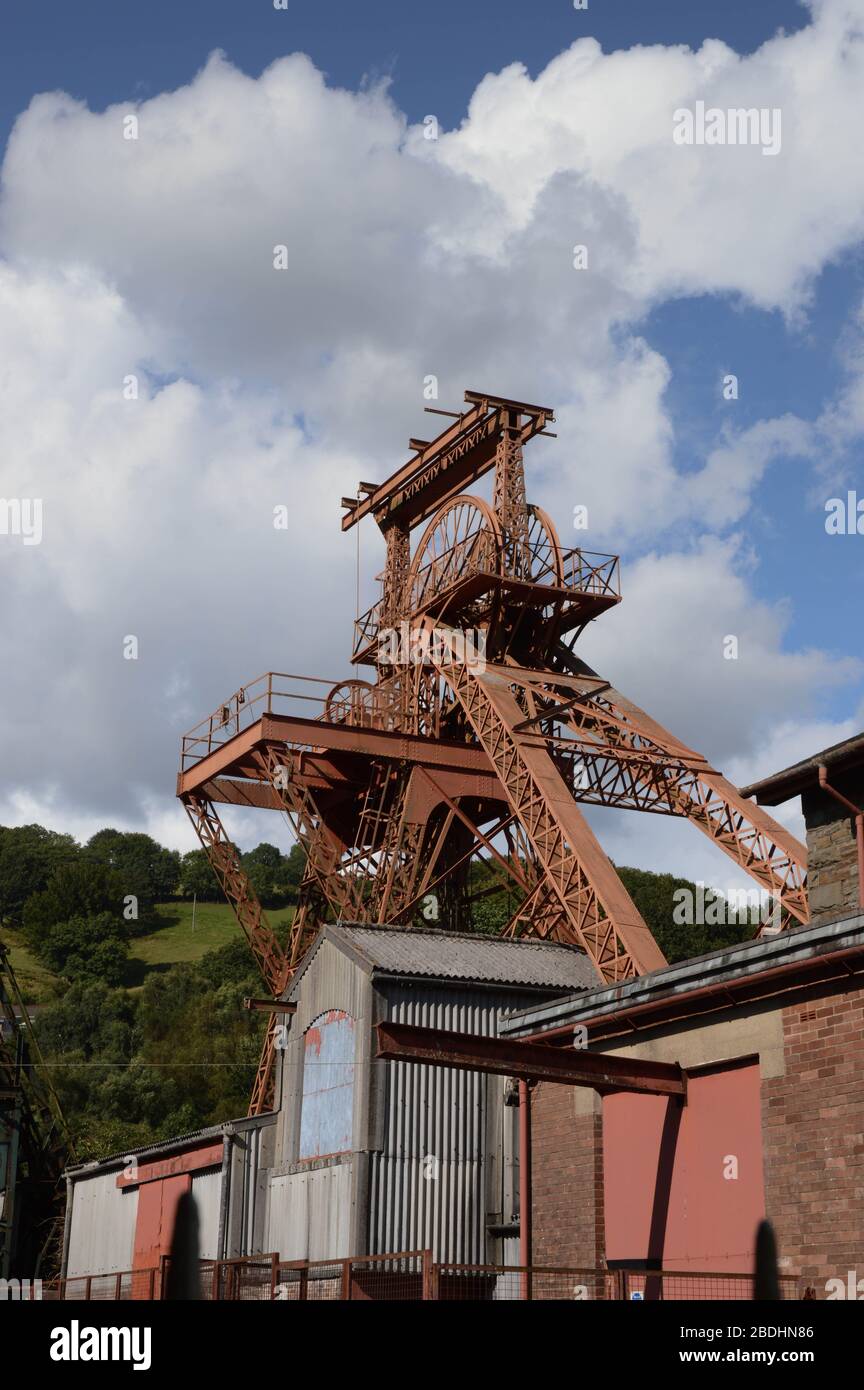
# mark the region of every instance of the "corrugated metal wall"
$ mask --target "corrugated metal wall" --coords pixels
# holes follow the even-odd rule
[[[269,1225],[269,1249],[279,1251],[282,1259],[302,1259],[317,1260],[345,1256],[352,1253],[349,1249],[352,1200],[352,1163],[348,1161],[306,1171],[273,1178],[270,1188]]]
[[[229,1190],[229,1207],[223,1256],[228,1258],[257,1253],[270,1253],[272,1248],[268,1243],[266,1220],[268,1166],[271,1161],[267,1153],[264,1137],[268,1122],[248,1128],[237,1134],[231,1146]]]
[[[375,1061],[375,1022],[384,1017],[409,1024],[494,1037],[500,1012],[525,1007],[537,1001],[535,990],[475,987],[371,975],[333,944],[325,940],[291,994],[299,1007],[290,1022],[288,1046],[279,1056],[279,1115],[275,1153],[270,1179],[266,1248],[278,1251],[284,1259],[324,1259],[341,1255],[431,1248],[438,1259],[477,1264],[500,1254],[500,1241],[487,1239],[486,1219],[513,1220],[516,1209],[515,1111],[502,1105],[504,1079],[441,1068]],[[306,1031],[330,1011],[341,1011],[355,1022],[356,1047],[351,1156],[310,1167],[299,1159]]]
[[[138,1188],[122,1190],[116,1186],[118,1173],[116,1169],[75,1181],[72,1185],[72,1206],[69,1237],[67,1275],[115,1273],[132,1269],[136,1219],[138,1206]]]
[[[222,1189],[223,1185],[221,1168],[202,1171],[192,1174],[191,1191],[197,1206],[199,1225],[199,1256],[204,1259],[219,1258],[219,1225]]]
[[[437,1259],[479,1264],[487,1259],[486,1217],[487,1207],[487,1103],[490,1085],[503,1086],[503,1080],[478,1073],[398,1062],[386,1064],[384,1150],[370,1155],[369,1253],[430,1247]],[[495,1036],[500,999],[487,991],[387,985],[391,1021],[445,1030]],[[510,1009],[523,1006],[520,995],[507,1000]],[[535,996],[527,995],[525,1005]]]
[[[270,1115],[236,1122],[230,1128],[228,1192],[225,1188],[222,1164],[191,1169],[191,1191],[198,1207],[199,1243],[201,1258],[228,1258],[269,1251],[266,1238],[267,1179],[272,1157],[275,1118]],[[82,1172],[71,1180],[66,1272],[70,1276],[128,1271],[134,1266],[138,1215],[149,1203],[141,1204],[140,1193],[171,1183],[172,1177],[158,1177],[122,1191],[116,1185],[124,1167],[116,1160],[107,1160],[105,1167]],[[189,1144],[182,1144],[175,1153],[167,1144],[138,1154],[142,1165],[189,1155]],[[223,1135],[218,1131],[208,1136],[207,1148],[221,1151]],[[220,1250],[220,1223],[225,1224]],[[214,1157],[209,1153],[200,1155],[200,1160]]]
[[[310,967],[289,997],[297,1001],[297,1013],[289,1021],[288,1047],[277,1055],[277,1080],[280,1111],[273,1162],[276,1167],[295,1164],[298,1159],[306,1032],[318,1018],[332,1010],[341,1011],[356,1023],[355,1076],[360,1075],[368,1065],[370,1037],[369,1030],[370,985],[368,976],[331,943],[324,941],[320,946]],[[357,1088],[353,1126],[355,1134],[361,1133],[364,1125],[362,1088]]]

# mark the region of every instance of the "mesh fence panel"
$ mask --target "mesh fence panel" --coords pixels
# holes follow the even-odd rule
[[[429,1252],[410,1251],[347,1259],[279,1262],[274,1255],[223,1261],[200,1261],[200,1297],[207,1301],[413,1301],[423,1299],[454,1301],[680,1301],[699,1300],[752,1301],[754,1280],[749,1275],[724,1272],[608,1270],[580,1267],[531,1267],[488,1265],[433,1264]],[[162,1298],[171,1258],[164,1258],[161,1268],[74,1277],[43,1284],[43,1299],[78,1301],[148,1300]],[[803,1299],[808,1281],[792,1276],[780,1276],[781,1297],[786,1300]]]
[[[362,1301],[394,1301],[422,1299],[424,1284],[422,1251],[341,1260],[304,1263],[292,1262],[279,1264],[274,1297],[282,1301],[339,1301],[348,1299]]]
[[[380,1301],[412,1301],[424,1298],[424,1265],[422,1251],[398,1256],[386,1255],[350,1261],[350,1288],[348,1296],[353,1300]]]
[[[435,1269],[436,1298],[447,1301],[538,1301],[549,1300],[582,1301],[610,1300],[616,1297],[615,1275],[608,1271],[576,1267],[549,1268],[545,1267],[492,1266],[438,1265]]]
[[[646,1272],[623,1271],[622,1276],[622,1296],[626,1299],[635,1299],[647,1301],[697,1301],[708,1300],[731,1301],[752,1301],[754,1297],[753,1279],[751,1275],[727,1273],[704,1273],[692,1271],[668,1271]],[[798,1280],[791,1276],[780,1276],[781,1299],[792,1300],[800,1297]]]
[[[56,1300],[69,1301],[123,1301],[138,1300],[147,1301],[159,1297],[160,1281],[159,1270],[153,1268],[119,1273],[72,1277],[59,1281],[51,1287],[49,1297]]]

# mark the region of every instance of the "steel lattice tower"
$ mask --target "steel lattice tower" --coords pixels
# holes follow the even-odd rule
[[[616,982],[665,965],[664,957],[580,809],[581,803],[621,807],[687,818],[780,903],[783,923],[808,921],[805,847],[737,788],[584,663],[574,650],[587,624],[620,601],[618,557],[562,548],[549,516],[526,500],[523,446],[555,420],[549,408],[469,391],[462,413],[434,411],[450,421],[433,441],[411,439],[412,458],[383,484],[360,483],[359,500],[343,498],[343,531],[372,516],[386,539],[386,561],[379,601],[356,622],[352,661],[370,674],[338,683],[269,673],[239,690],[184,738],[178,791],[275,999],[282,992],[322,922],[335,919],[411,925],[432,893],[444,926],[465,928],[471,910],[469,863],[477,855],[497,870],[519,899],[504,935],[543,937],[580,946],[594,963],[599,981]],[[308,856],[288,952],[277,942],[215,809],[218,802],[284,811]],[[252,1098],[252,1114],[268,1106],[275,1014]],[[492,505],[465,490],[494,469]]]

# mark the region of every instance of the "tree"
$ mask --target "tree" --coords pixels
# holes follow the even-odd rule
[[[81,980],[75,982],[60,1000],[41,1009],[34,1023],[43,1052],[62,1058],[77,1053],[86,1061],[100,1056],[108,1065],[128,1062],[132,1054],[132,1030],[135,1014],[135,1004],[125,990],[110,988],[101,981]]]
[[[122,921],[110,913],[104,912],[92,917],[78,916],[52,927],[44,940],[40,953],[46,964],[57,973],[71,980],[86,978],[100,980],[109,987],[116,987],[122,984],[128,953],[128,944]]]
[[[109,912],[120,924],[123,920],[125,886],[121,877],[103,864],[83,857],[71,863],[62,864],[55,871],[46,888],[28,899],[23,911],[24,929],[28,943],[41,955],[53,928],[78,917],[88,918]]]
[[[173,897],[180,879],[181,866],[179,853],[162,847],[148,835],[135,832],[122,832],[108,828],[97,832],[86,844],[84,853],[115,871],[123,880],[126,894],[134,895],[146,907]]]
[[[44,889],[52,875],[61,863],[76,858],[80,853],[80,848],[72,836],[51,831],[37,824],[18,827],[0,827],[0,921],[16,926],[20,924],[24,905],[27,899]]]
[[[191,898],[195,896],[202,901],[219,901],[222,897],[222,891],[204,850],[196,849],[183,854],[180,863],[180,888],[184,897]]]
[[[286,876],[287,861],[278,848],[267,842],[262,842],[254,849],[241,856],[242,866],[256,895],[265,906],[272,906],[282,900],[286,886]]]
[[[298,888],[301,882],[305,871],[307,858],[305,850],[301,844],[294,842],[285,861],[284,881],[287,887],[294,889]]]
[[[137,1061],[156,1070],[160,1079],[160,1102],[164,1123],[175,1123],[182,1107],[193,1128],[244,1112],[255,1071],[265,1021],[263,1016],[242,1009],[241,995],[259,986],[251,960],[233,945],[204,957],[198,965],[180,965],[146,980],[139,999]],[[151,1119],[155,1124],[155,1110],[149,1110]]]
[[[751,923],[728,911],[723,896],[707,889],[702,900],[704,921],[675,921],[676,893],[685,890],[698,912],[699,895],[696,884],[684,878],[624,866],[616,867],[616,871],[669,963],[687,959],[749,939],[754,929]],[[472,930],[483,934],[498,935],[511,917],[523,895],[513,884],[509,894],[506,889],[483,892],[495,886],[496,878],[487,861],[479,860],[472,863],[469,875],[469,887],[476,896],[471,907]],[[721,911],[712,914],[711,903],[719,903]]]
[[[693,958],[704,953],[749,939],[754,934],[752,925],[729,919],[724,910],[726,920],[714,925],[709,922],[675,922],[675,892],[682,889],[692,895],[692,902],[697,903],[697,885],[688,879],[617,865],[616,870],[669,963]],[[705,906],[722,896],[707,889],[705,896]]]
[[[60,1000],[42,1009],[34,1021],[40,1044],[62,1107],[75,1138],[78,1158],[83,1160],[149,1141],[151,1134],[134,1113],[127,1110],[121,1119],[105,1119],[104,1091],[118,1075],[124,1075],[133,1055],[133,1031],[135,1005],[124,989],[110,989],[104,982],[85,979],[75,981]]]

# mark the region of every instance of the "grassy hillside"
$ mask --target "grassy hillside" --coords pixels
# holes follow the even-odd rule
[[[33,954],[24,944],[20,933],[4,926],[2,934],[3,942],[9,949],[10,960],[23,997],[26,1003],[46,1002],[54,998],[54,984],[56,978],[48,968],[39,962]]]
[[[240,937],[240,929],[228,903],[205,903],[197,905],[193,922],[192,904],[180,901],[157,905],[156,911],[163,924],[149,934],[135,937],[130,942],[129,976],[126,987],[134,988],[141,985],[148,972],[167,968],[176,963],[197,961],[208,951],[215,950]],[[268,920],[277,931],[291,921],[294,909],[289,907],[266,913]]]
[[[240,929],[228,903],[197,903],[193,921],[192,904],[181,899],[159,904],[155,910],[161,924],[149,933],[131,938],[126,985],[128,989],[139,989],[149,974],[166,970],[178,962],[192,962],[240,937]],[[20,933],[4,928],[3,937],[10,949],[10,956],[23,996],[28,1003],[43,1003],[55,998],[56,976],[36,959],[24,944]],[[278,930],[290,924],[294,909],[288,908],[267,912],[268,921]]]

